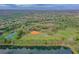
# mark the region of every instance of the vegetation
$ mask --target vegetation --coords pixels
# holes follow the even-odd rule
[[[0,11],[0,44],[2,45],[6,44],[7,45],[12,45],[27,46],[41,46],[46,45],[44,46],[60,45],[71,46],[76,50],[77,50],[79,54],[79,46],[78,48],[79,44],[79,12],[77,11],[38,11],[40,10],[36,11],[33,10],[31,11],[26,10],[28,11],[23,10],[25,11],[19,10],[21,11],[6,10],[8,11],[4,10],[2,11],[1,9]],[[37,34],[32,34],[32,32],[33,32],[36,31],[36,33],[39,33]],[[6,14],[7,11],[7,16]]]

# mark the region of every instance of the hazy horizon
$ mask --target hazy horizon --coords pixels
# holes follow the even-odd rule
[[[0,10],[8,10],[6,9],[15,10],[79,10],[79,4],[0,4]]]

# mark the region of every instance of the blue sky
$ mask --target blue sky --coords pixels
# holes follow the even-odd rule
[[[79,10],[79,4],[0,4],[0,9],[15,9],[15,10],[19,9],[20,11],[20,9],[33,10]]]

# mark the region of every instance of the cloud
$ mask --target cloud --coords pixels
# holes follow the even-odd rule
[[[30,7],[34,5],[31,4],[16,4],[17,7]]]

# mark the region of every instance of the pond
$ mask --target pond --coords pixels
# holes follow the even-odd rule
[[[70,48],[61,46],[27,46],[29,47],[21,46],[23,47],[19,46],[7,45],[0,45],[0,54],[72,54],[73,53]]]
[[[16,37],[16,32],[12,32],[14,33],[11,33],[4,38],[7,40],[14,39],[15,35]]]

